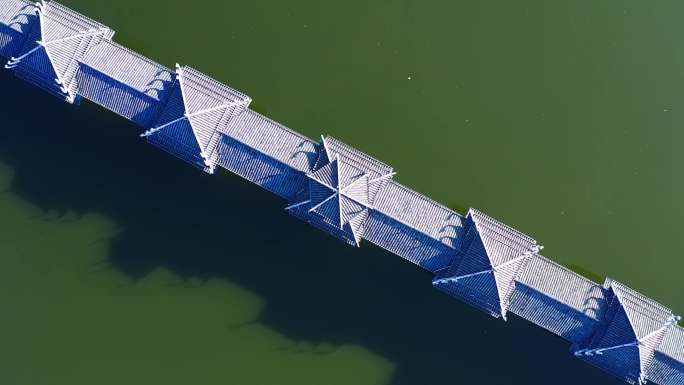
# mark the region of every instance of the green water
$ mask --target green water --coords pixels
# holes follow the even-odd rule
[[[503,324],[431,289],[429,275],[375,247],[349,248],[284,214],[281,201],[231,175],[205,176],[139,140],[136,127],[88,103],[74,109],[2,73],[0,84],[18,95],[0,94],[0,252],[3,262],[0,271],[0,383],[13,385],[150,384],[511,384],[616,384],[621,383],[569,357],[565,343],[516,319]],[[475,206],[534,236],[546,246],[545,254],[593,278],[611,275],[684,313],[679,277],[684,267],[676,232],[684,215],[684,180],[677,166],[684,161],[682,123],[684,48],[677,39],[684,31],[684,3],[674,1],[474,2],[459,1],[293,2],[261,1],[209,3],[69,0],[64,3],[117,29],[116,39],[168,66],[187,63],[251,95],[256,109],[315,139],[322,133],[333,135],[396,167],[398,180],[456,209]]]

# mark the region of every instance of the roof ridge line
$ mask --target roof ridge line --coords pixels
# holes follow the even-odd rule
[[[161,64],[144,55],[118,43],[110,39],[104,39],[96,45],[92,47],[93,48],[87,52],[89,53],[93,52],[95,48],[99,47],[100,45],[107,44],[115,47],[124,51],[141,60],[153,65],[158,66],[166,70],[170,73],[174,71]],[[78,62],[88,66],[91,66],[83,61],[89,56],[87,55],[82,58],[78,60]]]
[[[485,213],[480,210],[471,207],[467,213],[475,212],[489,222],[497,223],[515,233],[523,238],[531,239],[534,243],[537,243],[536,239],[509,225],[496,219]],[[486,224],[484,225],[490,228],[493,226],[487,226]]]
[[[347,150],[351,152],[355,152],[359,154],[367,160],[375,162],[392,170],[394,169],[391,166],[376,158],[344,142],[329,135],[325,135],[325,139],[329,139],[336,143]]]
[[[611,284],[616,283],[620,287],[625,289],[638,298],[650,303],[657,305],[671,312],[672,312],[672,309],[658,301],[652,298],[647,296],[633,288],[621,282],[611,278],[606,278],[606,280],[610,280]]]
[[[394,185],[403,190],[420,196],[425,200],[435,205],[462,217],[467,216],[456,211],[437,201],[418,191],[399,182],[393,179],[388,182]]]
[[[252,101],[251,97],[241,91],[234,88],[216,79],[211,76],[206,74],[191,66],[187,65],[183,65],[182,69],[187,71],[192,74],[197,75],[201,78],[200,82],[204,82],[203,86],[210,84],[224,89],[228,89],[229,92],[240,98],[247,100]]]
[[[493,266],[493,262],[490,249],[487,245],[487,242],[485,242],[478,226],[479,221],[475,217],[471,215],[471,217],[475,226],[475,230],[476,230],[482,242],[487,257],[491,265]],[[512,238],[495,230],[492,230],[491,227],[485,225],[488,229],[510,240],[514,241],[516,240]],[[520,255],[522,255],[534,250],[535,249],[529,249]],[[520,242],[514,242],[521,246],[526,246]],[[536,240],[532,239],[535,246],[537,245]],[[502,244],[507,245],[504,243],[497,240],[496,241]],[[535,253],[539,251],[536,249]]]

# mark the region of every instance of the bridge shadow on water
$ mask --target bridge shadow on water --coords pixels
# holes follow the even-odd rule
[[[228,279],[265,298],[266,306],[258,321],[293,339],[332,344],[359,344],[397,364],[392,385],[454,384],[618,384],[622,383],[570,357],[567,343],[516,318],[506,322],[493,319],[431,288],[430,275],[400,258],[366,243],[359,250],[345,245],[286,214],[283,201],[231,174],[206,175],[145,143],[137,127],[87,102],[76,109],[27,85],[5,71],[0,74],[3,122],[0,132],[0,160],[12,166],[16,172],[12,190],[39,207],[61,211],[100,212],[114,219],[124,230],[113,240],[109,256],[111,266],[137,279],[156,268],[164,267],[187,279]]]

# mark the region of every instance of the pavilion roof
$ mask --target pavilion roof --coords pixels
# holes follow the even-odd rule
[[[394,174],[391,167],[331,137],[322,137],[322,142],[318,152],[318,157],[313,167],[313,171],[306,173],[309,180],[308,191],[308,196],[301,201],[288,206],[288,210],[302,211],[299,215],[309,216],[311,220],[335,235],[346,240],[353,239],[357,246],[363,236],[363,226],[369,216],[370,210],[374,209],[373,204],[378,191],[387,184]]]
[[[438,277],[433,282],[438,288],[447,291],[460,298],[470,300],[475,306],[479,306],[496,316],[506,317],[510,298],[513,292],[515,279],[523,268],[531,256],[538,253],[541,248],[534,239],[498,221],[475,209],[470,208],[467,216],[473,224],[466,231],[463,237],[463,249],[459,259],[448,269],[440,273]]]
[[[221,128],[226,126],[232,118],[244,110],[251,102],[251,98],[201,73],[187,66],[179,69],[178,77],[185,108],[185,114],[192,126],[201,148],[206,153],[210,152],[209,146],[212,138]]]
[[[251,102],[251,98],[229,87],[190,67],[177,65],[176,72],[178,87],[172,94],[160,118],[160,124],[156,127],[146,131],[142,136],[150,136],[162,130],[172,130],[179,125],[185,126],[187,121],[200,150],[200,154],[207,166],[209,171],[213,172],[215,161],[218,157],[216,150],[220,142],[222,133],[234,118],[246,109]]]
[[[502,223],[475,209],[470,208],[468,215],[472,220],[481,240],[489,263],[489,268],[493,269],[493,274],[501,303],[502,316],[505,315],[508,306],[507,302],[514,287],[514,280],[521,269],[530,257],[538,252],[537,242],[530,237]]]
[[[670,309],[643,295],[621,283],[608,278],[604,285],[613,295],[608,313],[609,317],[608,322],[603,329],[599,330],[586,348],[578,351],[575,354],[594,364],[629,380],[640,383],[646,383],[647,374],[651,369],[655,352],[661,344],[669,329],[673,328],[677,320]]]
[[[535,240],[519,231],[485,214],[478,210],[471,208],[467,214],[472,220],[482,240],[489,259],[493,267],[497,266],[512,260],[531,250],[537,243]]]
[[[310,210],[324,217],[354,238],[357,244],[361,241],[360,228],[364,219],[368,214],[368,210],[371,206],[369,199],[369,177],[365,172],[343,161],[338,154],[334,160],[308,175],[310,179]]]

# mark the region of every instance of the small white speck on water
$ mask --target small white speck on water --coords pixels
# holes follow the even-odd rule
[[[408,76],[407,79],[408,80],[412,80],[412,76]]]
[[[670,110],[671,109],[667,109],[667,108],[662,111],[664,112],[669,112]]]

